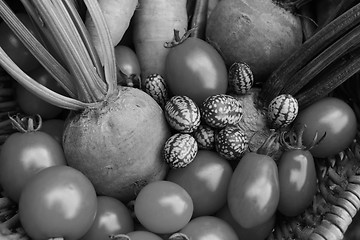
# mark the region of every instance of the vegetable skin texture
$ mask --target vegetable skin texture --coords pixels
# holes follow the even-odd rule
[[[137,6],[138,2],[137,0],[98,0],[99,5],[102,11],[106,21],[108,27],[110,32],[112,42],[114,47],[121,41],[127,29],[129,28],[130,22]],[[93,20],[87,11],[85,19],[85,25],[89,33],[95,47],[101,60],[103,53],[101,52],[100,41],[99,36],[93,21]]]
[[[263,82],[270,74],[276,68],[301,45],[303,40],[301,23],[299,18],[283,8],[275,4],[270,0],[222,0],[216,6],[211,13],[207,22],[206,37],[209,42],[221,53],[227,65],[230,66],[232,63],[241,61],[248,63],[254,74],[255,82]]]
[[[63,137],[64,152],[69,165],[81,171],[91,180],[98,194],[114,197],[122,201],[127,202],[134,199],[138,191],[146,184],[152,181],[163,179],[168,169],[162,158],[161,152],[166,139],[171,135],[160,106],[146,93],[138,89],[127,87],[120,87],[118,95],[114,95],[109,101],[102,104],[99,108],[87,109],[79,114],[73,114],[67,119]]]
[[[188,18],[186,6],[186,0],[139,0],[139,6],[136,10],[133,18],[134,24],[133,35],[133,39],[135,51],[138,56],[142,73],[141,76],[143,82],[149,74],[159,74],[164,77],[165,62],[167,54],[170,49],[164,47],[164,43],[173,41],[174,35],[174,29],[179,31],[181,37],[187,29],[188,23]]]

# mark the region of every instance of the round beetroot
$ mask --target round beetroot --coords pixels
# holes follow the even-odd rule
[[[170,136],[170,129],[166,122],[162,109],[149,95],[138,89],[127,87],[121,87],[118,94],[112,96],[108,101],[104,101],[98,108],[88,108],[78,114],[74,113],[67,119],[63,139],[64,152],[69,165],[81,171],[91,180],[98,194],[114,197],[124,202],[134,199],[139,190],[149,182],[165,178],[168,168],[161,154],[165,142]]]
[[[251,67],[256,82],[264,81],[276,67],[280,64],[302,44],[302,29],[299,17],[279,5],[275,4],[273,0],[221,0],[216,6],[211,13],[207,22],[206,37],[209,42],[220,52],[224,59],[227,66],[240,61],[247,63]]]

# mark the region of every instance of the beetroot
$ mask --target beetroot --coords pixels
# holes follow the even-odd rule
[[[302,44],[302,29],[300,19],[291,12],[282,7],[270,0],[221,0],[212,11],[207,22],[206,36],[207,40],[220,52],[228,66],[236,62],[244,62],[251,66],[256,82],[263,82],[270,74],[277,67]]]
[[[109,101],[103,103],[97,108],[89,108],[80,113],[72,113],[67,120],[63,138],[63,144],[66,158],[69,165],[81,171],[90,179],[99,195],[111,196],[126,202],[133,199],[141,188],[150,181],[163,179],[167,171],[167,165],[163,159],[161,153],[166,139],[171,135],[161,108],[150,96],[138,89],[126,87],[120,87],[118,95],[113,95]]]

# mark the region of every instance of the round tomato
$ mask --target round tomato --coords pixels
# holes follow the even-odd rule
[[[167,180],[177,183],[187,191],[193,200],[194,210],[193,217],[212,214],[219,210],[226,202],[226,196],[227,190],[233,171],[228,161],[227,161],[214,151],[200,150],[197,154],[193,162],[184,168],[174,169],[170,169],[167,176]]]
[[[193,203],[189,194],[179,185],[169,181],[161,180],[152,182],[142,188],[135,200],[134,205],[134,211],[137,218],[142,225],[151,232],[162,234],[171,233],[177,231],[186,225],[191,219],[193,212]]]
[[[323,140],[310,150],[314,157],[328,157],[334,155],[348,147],[354,139],[357,131],[357,123],[356,116],[352,108],[342,100],[334,97],[325,97],[306,108],[300,111],[294,123],[295,125],[302,126],[306,126],[303,136],[303,144],[306,146],[310,146],[316,134],[318,134],[318,138],[321,138],[326,132],[326,134]]]
[[[134,231],[134,224],[133,219],[129,210],[122,202],[114,198],[106,196],[98,196],[97,201],[97,211],[96,216],[91,228],[89,230],[81,239],[86,240],[109,240],[109,236],[118,234],[122,234]]]
[[[97,209],[97,198],[95,190],[92,184],[82,173],[75,169],[68,166],[52,166],[41,171],[37,174],[26,184],[20,197],[19,206],[19,215],[20,221],[25,231],[30,238],[35,239],[50,239],[60,237],[70,240],[76,240],[81,238],[90,228],[95,218]]]
[[[34,115],[38,114],[44,119],[51,119],[57,117],[63,110],[62,108],[58,107],[47,102],[30,92],[21,85],[16,83],[16,100],[21,110],[26,114],[30,115]],[[45,69],[41,67],[28,73],[31,77],[42,85],[54,91],[63,95],[67,95],[64,90],[56,81]]]
[[[19,201],[21,192],[24,186],[29,180],[33,176],[41,170],[48,167],[56,165],[66,165],[65,157],[61,145],[56,140],[46,133],[39,131],[31,131],[26,133],[16,132],[9,136],[2,146],[0,154],[0,183],[4,191],[8,197],[17,202]]]
[[[175,95],[184,95],[191,98],[200,106],[207,97],[214,95],[226,93],[228,84],[227,71],[224,61],[219,53],[209,44],[205,41],[198,38],[190,37],[183,42],[176,46],[172,47],[167,56],[165,68],[165,78],[171,93]]]
[[[221,219],[217,217],[213,216],[199,216],[201,217],[194,218],[182,229],[179,232],[187,236],[189,239],[194,240],[239,240],[235,231],[228,223]]]
[[[0,33],[1,31],[0,40],[0,45],[6,53],[17,65],[19,67],[24,71],[29,71],[39,67],[40,64],[30,51],[25,47],[21,41],[15,34],[7,25],[3,20],[0,24]],[[36,28],[33,23],[28,14],[24,13],[17,13],[16,15],[20,20],[33,35],[37,37],[37,32]]]
[[[42,127],[41,125],[40,131],[47,133],[53,137],[62,145],[62,138],[65,121],[61,119],[50,119],[42,122]]]
[[[278,208],[279,211],[286,216],[295,216],[303,212],[311,203],[317,190],[317,179],[315,165],[313,157],[308,150],[295,149],[284,151],[278,162],[279,174],[280,198]]]
[[[273,229],[275,225],[276,221],[276,214],[273,215],[269,220],[262,224],[256,226],[252,228],[244,228],[239,224],[236,221],[232,216],[227,205],[226,205],[218,211],[215,215],[215,216],[220,218],[227,222],[234,229],[237,234],[238,238],[241,240],[263,240],[267,238],[269,236]]]

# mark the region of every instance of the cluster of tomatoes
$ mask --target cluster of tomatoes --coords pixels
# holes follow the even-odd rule
[[[191,163],[181,168],[170,168],[165,180],[148,183],[139,193],[129,209],[129,204],[107,196],[97,196],[93,186],[83,174],[67,165],[62,151],[61,140],[64,121],[61,115],[65,114],[62,109],[53,106],[32,95],[20,86],[16,86],[17,90],[16,99],[23,112],[29,115],[40,114],[44,120],[40,124],[39,119],[14,117],[22,131],[12,134],[2,147],[0,157],[0,183],[5,195],[18,204],[20,220],[26,231],[32,238],[37,239],[60,237],[67,239],[106,239],[110,236],[121,239],[125,234],[133,240],[140,239],[152,239],[175,238],[182,234],[195,239],[205,239],[210,236],[216,236],[220,239],[232,240],[243,239],[264,239],[273,228],[277,211],[286,216],[295,216],[308,207],[317,189],[315,163],[316,159],[331,156],[343,150],[352,143],[356,132],[356,120],[354,112],[346,103],[339,99],[328,97],[300,111],[298,115],[290,120],[293,126],[305,126],[300,134],[289,132],[283,136],[285,149],[277,161],[262,153],[247,152],[235,164],[213,150],[200,149],[193,154]],[[171,94],[179,96],[188,96],[200,106],[207,97],[226,93],[230,84],[235,92],[243,94],[253,82],[247,65],[234,65],[228,73],[221,58],[215,50],[199,39],[191,38],[170,51],[165,72]],[[37,62],[22,45],[18,44],[15,52],[12,32],[4,24],[0,24],[0,45],[5,49],[9,47],[18,66],[25,70],[32,77],[51,89],[65,95],[64,91]],[[125,68],[126,64],[117,59],[118,67],[121,72],[118,83],[137,87],[140,71],[133,53],[126,48],[118,48],[118,56],[123,56],[132,62],[132,69]],[[163,108],[168,99],[164,88],[160,88],[157,100]],[[33,27],[26,15],[19,15],[30,31]],[[163,83],[159,76],[155,75],[151,78],[163,87]],[[210,60],[209,66],[196,60],[200,58]],[[316,134],[320,140],[313,147],[313,141]],[[285,140],[289,138],[296,139],[289,144]],[[279,114],[273,114],[274,119],[278,119]]]

